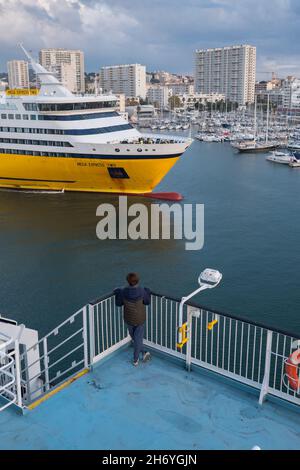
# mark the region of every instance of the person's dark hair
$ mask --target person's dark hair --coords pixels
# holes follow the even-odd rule
[[[128,283],[129,283],[130,286],[135,286],[139,281],[139,277],[137,273],[129,273],[126,278]]]

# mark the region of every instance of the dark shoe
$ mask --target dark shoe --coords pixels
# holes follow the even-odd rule
[[[143,362],[146,362],[150,360],[151,358],[151,354],[149,352],[145,352],[143,356]]]

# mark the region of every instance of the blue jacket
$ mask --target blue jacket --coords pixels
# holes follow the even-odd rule
[[[144,305],[149,305],[151,298],[151,293],[150,289],[146,288],[145,288],[138,285],[134,286],[129,286],[122,288],[118,288],[114,290],[116,305],[119,306],[124,306],[124,299],[131,302],[135,302],[142,299]]]

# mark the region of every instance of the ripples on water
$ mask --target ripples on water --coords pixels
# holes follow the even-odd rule
[[[205,144],[196,141],[157,189],[161,191],[180,191],[185,197],[185,203],[205,203],[205,246],[200,252],[185,251],[184,241],[98,241],[95,231],[97,222],[96,209],[101,202],[117,203],[117,197],[109,195],[81,194],[38,194],[0,191],[0,217],[1,283],[0,312],[45,332],[88,301],[122,284],[127,271],[136,270],[141,274],[144,283],[155,290],[179,297],[194,289],[197,285],[198,274],[205,266],[214,267],[222,271],[224,277],[221,286],[195,299],[205,305],[300,333],[299,309],[300,305],[299,273],[300,257],[299,247],[300,231],[300,170],[265,162],[265,155],[236,155],[228,144]],[[139,198],[130,198],[135,202],[146,201]]]

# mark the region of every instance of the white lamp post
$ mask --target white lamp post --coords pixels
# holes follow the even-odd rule
[[[183,343],[182,342],[182,336],[183,314],[183,310],[184,304],[194,296],[204,290],[214,288],[221,282],[222,278],[222,274],[217,270],[207,268],[199,275],[198,282],[200,287],[196,290],[187,296],[186,297],[182,297],[179,308],[179,332],[178,339],[179,344]]]

